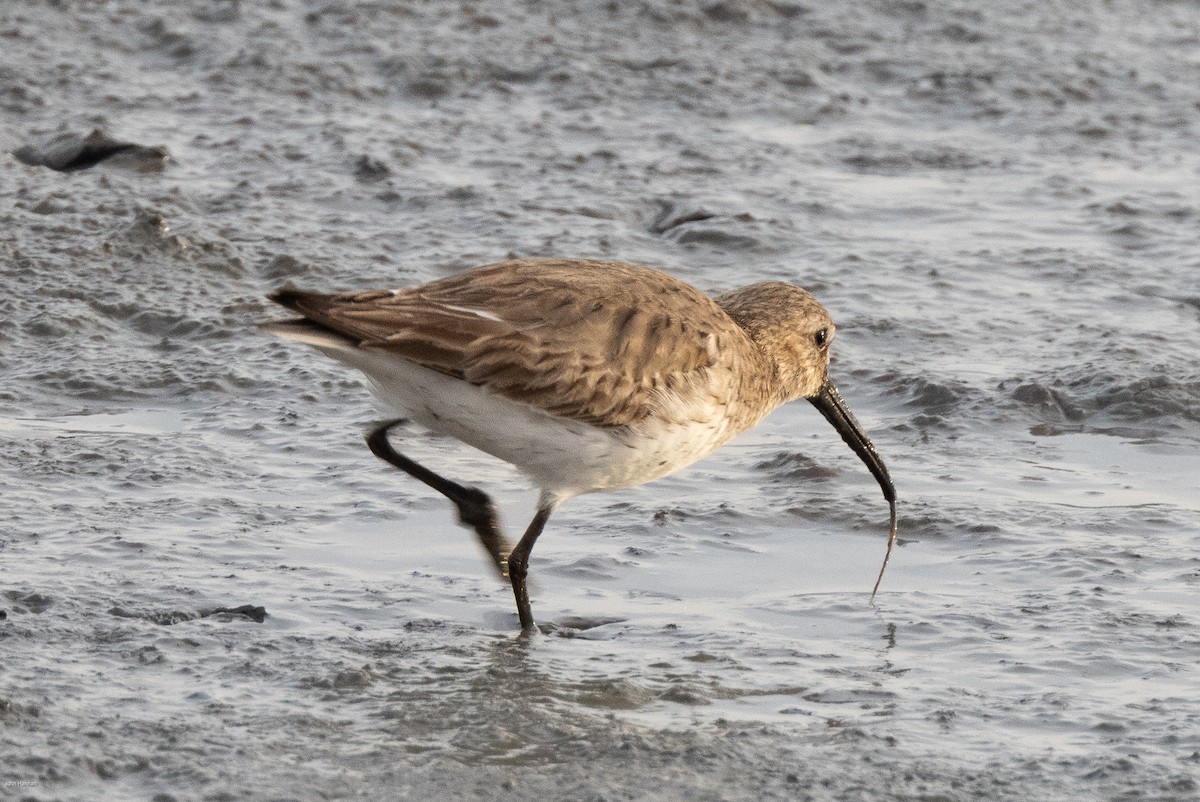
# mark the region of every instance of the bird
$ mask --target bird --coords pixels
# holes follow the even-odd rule
[[[284,286],[267,297],[299,316],[260,324],[270,334],[309,345],[366,375],[378,396],[405,415],[374,426],[365,439],[372,454],[441,493],[455,505],[460,523],[474,531],[500,575],[511,583],[522,631],[536,630],[527,587],[529,556],[554,510],[576,495],[641,485],[690,465],[753,426],[782,404],[805,398],[820,411],[876,479],[891,510],[887,550],[872,593],[874,599],[896,539],[896,490],[878,451],[829,378],[830,351],[836,328],[827,310],[807,290],[783,281],[762,281],[713,297],[665,271],[630,263],[562,258],[518,258],[484,266],[415,286],[328,294]],[[443,477],[401,454],[388,438],[397,426],[410,420],[511,463],[539,489],[536,513],[514,547],[501,532],[493,501],[483,490]]]

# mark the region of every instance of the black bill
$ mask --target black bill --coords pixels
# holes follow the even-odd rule
[[[817,394],[808,399],[836,429],[843,439],[860,458],[877,480],[890,507],[890,528],[886,554],[872,593],[872,599],[878,589],[891,554],[897,533],[896,493],[886,467],[870,439],[846,405],[835,385],[827,379]]]

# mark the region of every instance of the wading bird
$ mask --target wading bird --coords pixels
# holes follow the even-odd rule
[[[814,404],[875,476],[890,507],[889,539],[879,584],[896,536],[896,493],[882,459],[828,377],[829,354],[836,327],[824,307],[807,291],[783,282],[760,282],[713,298],[662,271],[633,264],[557,259],[520,259],[489,265],[419,286],[332,295],[282,288],[269,297],[301,317],[263,324],[273,334],[309,344],[368,375],[380,397],[429,429],[451,436],[514,465],[540,489],[536,514],[515,548],[500,533],[492,500],[482,491],[444,478],[397,452],[387,435],[402,419],[382,424],[366,437],[372,453],[445,495],[457,508],[460,521],[474,530],[500,572],[511,581],[522,629],[535,627],[526,585],[530,552],[556,506],[578,494],[632,486],[665,476],[704,457],[784,403],[803,398]]]

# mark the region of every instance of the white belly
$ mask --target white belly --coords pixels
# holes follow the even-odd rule
[[[322,347],[326,353],[363,371],[372,381],[379,397],[412,419],[434,431],[446,434],[515,465],[540,488],[562,500],[581,493],[640,484],[667,475],[709,454],[731,436],[714,409],[713,422],[666,426],[657,422],[625,428],[602,428],[558,417],[489,392],[484,389],[418,365],[406,359],[374,351]]]

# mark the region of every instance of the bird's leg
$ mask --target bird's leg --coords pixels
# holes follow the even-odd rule
[[[464,486],[443,477],[397,452],[390,444],[388,436],[391,429],[405,422],[404,418],[381,424],[367,436],[366,442],[374,455],[426,484],[444,495],[456,506],[460,523],[474,530],[480,542],[493,560],[493,564],[502,577],[507,574],[512,549],[500,530],[495,508],[489,496],[477,488]]]
[[[508,573],[513,589],[521,626],[527,632],[535,629],[526,582],[529,556],[536,541],[553,511],[560,500],[544,492],[539,500],[537,511],[521,539],[508,557]]]

